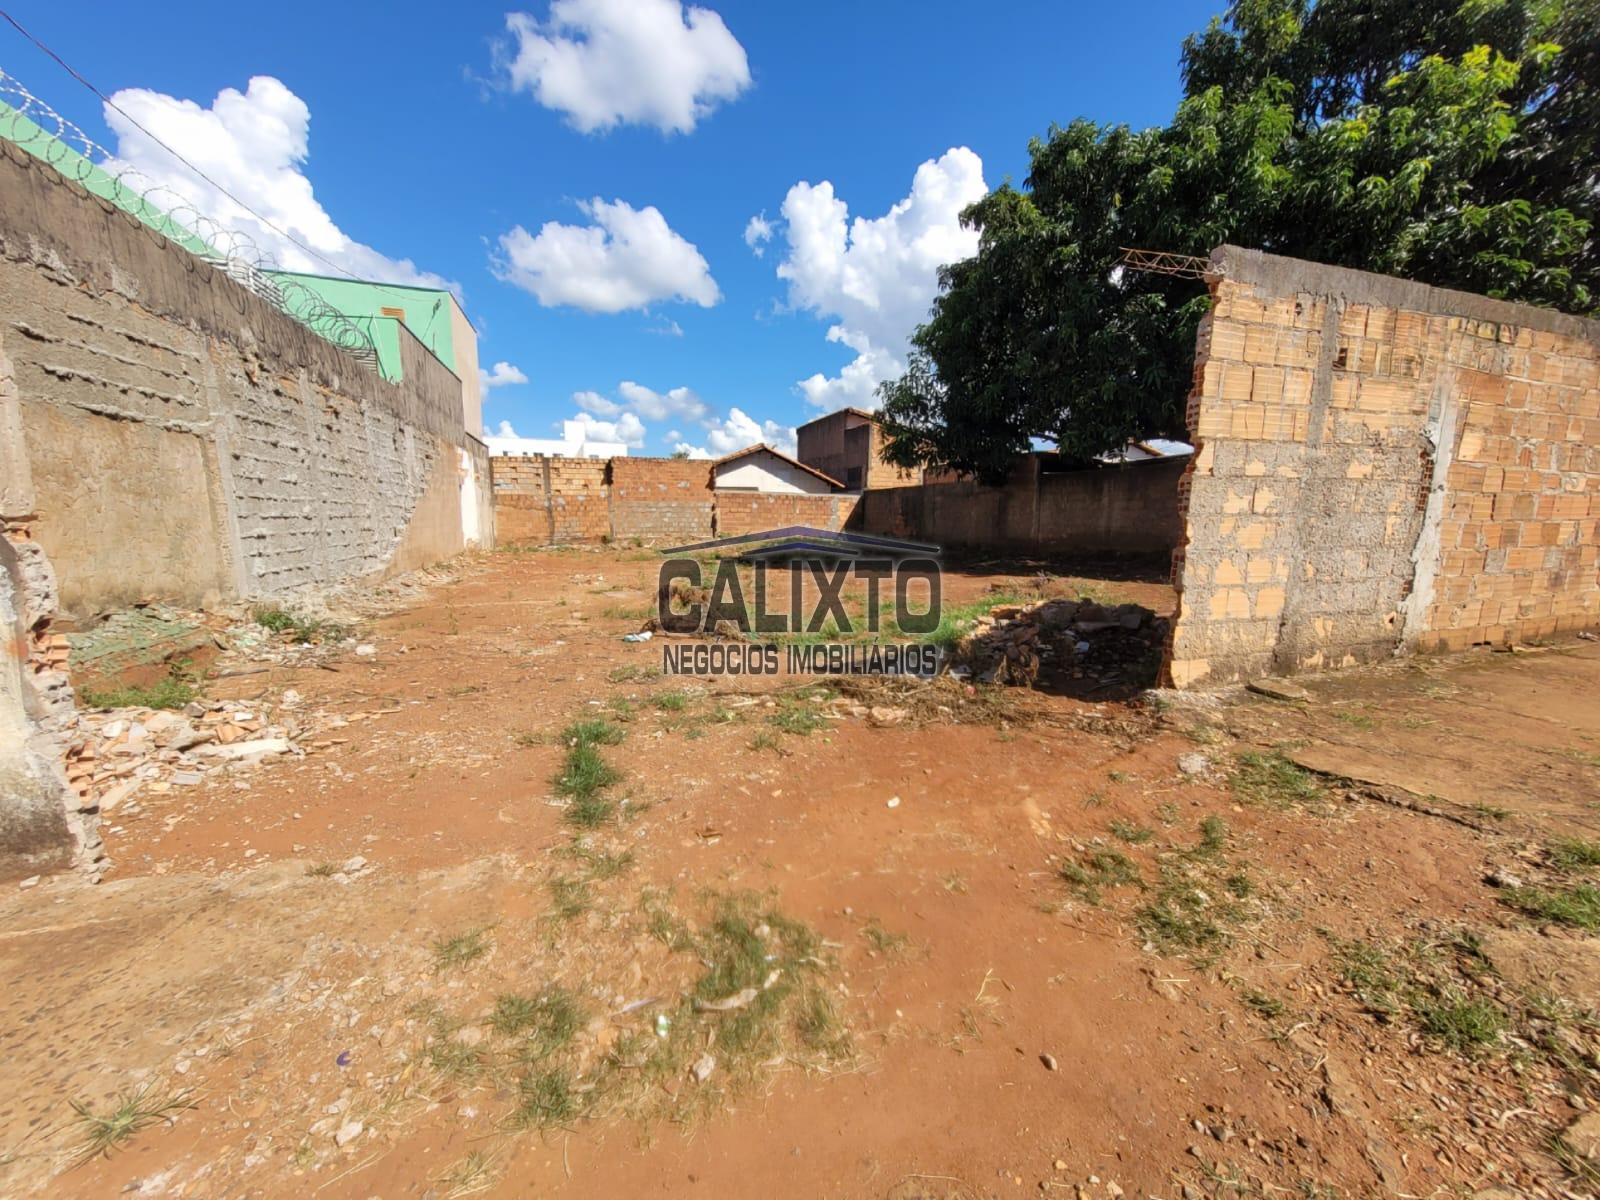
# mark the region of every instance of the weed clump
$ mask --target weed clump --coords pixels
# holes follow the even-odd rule
[[[568,747],[562,768],[554,783],[556,793],[568,799],[567,820],[581,827],[590,828],[600,825],[614,813],[615,805],[601,793],[621,779],[621,773],[605,761],[597,747],[618,744],[625,736],[621,727],[606,719],[597,718],[574,722],[563,731],[562,737]]]
[[[78,698],[87,707],[99,709],[132,708],[143,708],[171,710],[181,708],[198,698],[200,690],[192,676],[182,668],[174,667],[169,674],[152,684],[127,686],[107,689],[83,688],[78,693]]]
[[[323,618],[315,618],[295,613],[277,606],[257,606],[252,615],[256,624],[275,633],[285,634],[291,642],[298,644],[327,643],[341,641],[351,635],[349,629],[343,625]]]
[[[102,1155],[107,1156],[124,1145],[143,1129],[160,1122],[173,1123],[178,1112],[195,1106],[191,1091],[185,1090],[170,1094],[157,1092],[155,1082],[151,1081],[135,1089],[121,1092],[115,1098],[110,1109],[103,1113],[97,1112],[84,1100],[69,1101],[80,1127],[80,1156],[84,1161]]]
[[[1091,850],[1080,862],[1068,862],[1061,867],[1060,874],[1077,896],[1088,903],[1098,905],[1103,897],[1103,889],[1127,885],[1144,886],[1139,870],[1126,855],[1111,849]]]
[[[1588,884],[1579,884],[1571,887],[1544,888],[1529,886],[1503,889],[1499,895],[1503,903],[1531,917],[1592,932],[1600,930],[1600,891]]]
[[[1264,754],[1250,752],[1239,756],[1229,782],[1235,795],[1246,803],[1275,808],[1285,808],[1315,803],[1325,798],[1326,788],[1317,776],[1294,763],[1280,753],[1272,752]]]
[[[434,968],[437,973],[467,965],[485,955],[491,946],[486,928],[479,928],[448,937],[436,938],[432,945],[434,956]]]

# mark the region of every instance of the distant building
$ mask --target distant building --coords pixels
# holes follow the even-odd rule
[[[841,482],[845,490],[854,491],[912,485],[923,482],[922,470],[902,468],[888,461],[883,454],[884,436],[876,414],[856,408],[843,408],[799,427],[797,431],[797,457],[799,462]]]
[[[1119,451],[1100,455],[1100,461],[1111,463],[1146,461],[1154,459],[1186,456],[1193,453],[1193,446],[1186,443],[1161,439],[1131,440]]]
[[[399,328],[402,324],[461,381],[464,425],[469,434],[482,437],[482,404],[476,332],[452,293],[446,290],[285,271],[267,271],[271,278],[304,286],[370,336],[377,352],[379,369],[384,378],[395,382],[402,377]]]
[[[562,422],[563,434],[561,438],[536,438],[496,435],[484,436],[492,456],[522,456],[539,455],[590,458],[627,457],[628,449],[625,443],[589,440],[584,422],[570,420]]]
[[[846,490],[840,481],[765,444],[757,444],[714,461],[711,465],[714,488],[719,491],[737,491],[791,494],[826,494]]]

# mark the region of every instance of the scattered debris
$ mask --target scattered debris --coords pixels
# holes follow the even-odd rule
[[[1107,686],[1119,683],[1143,687],[1153,682],[1168,624],[1137,604],[1104,606],[1092,601],[1057,598],[1026,605],[1004,604],[990,608],[952,648],[952,659],[969,670],[977,682],[1033,686],[1039,682],[1042,673],[1052,671],[1061,677]]]

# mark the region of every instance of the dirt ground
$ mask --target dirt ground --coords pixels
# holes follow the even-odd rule
[[[96,887],[59,877],[0,898],[0,1193],[69,1196],[658,1196],[881,1197],[1587,1196],[1593,1193],[1600,989],[1600,897],[1583,881],[1600,860],[1600,644],[1575,640],[1298,680],[1306,697],[1067,694],[944,683],[863,700],[778,681],[660,679],[661,642],[622,643],[653,603],[657,562],[647,552],[500,551],[463,562],[423,600],[361,629],[375,653],[215,680],[207,694],[296,707],[317,729],[299,754],[154,797],[106,817],[112,872]],[[1170,614],[1172,591],[1147,575],[985,564],[955,573],[949,595],[1085,593]],[[604,806],[585,828],[556,793],[574,745],[562,732],[583,719],[606,721]],[[106,1155],[85,1154],[91,1123],[134,1093],[153,1114]],[[548,1046],[533,1041],[558,994],[577,1015]]]

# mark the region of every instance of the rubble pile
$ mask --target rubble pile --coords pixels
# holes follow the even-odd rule
[[[1043,673],[1099,685],[1123,684],[1147,687],[1154,682],[1154,670],[1167,635],[1167,621],[1134,604],[1106,606],[1090,600],[1056,598],[1029,604],[995,605],[952,648],[953,669],[984,683],[1037,686]]]
[[[177,787],[198,785],[207,775],[281,755],[301,753],[296,741],[304,732],[291,714],[271,714],[259,704],[245,701],[195,701],[180,710],[128,708],[83,712],[66,760],[67,779],[83,801],[106,815],[139,793],[164,794]],[[284,693],[283,708],[292,707],[299,699],[292,691]]]

